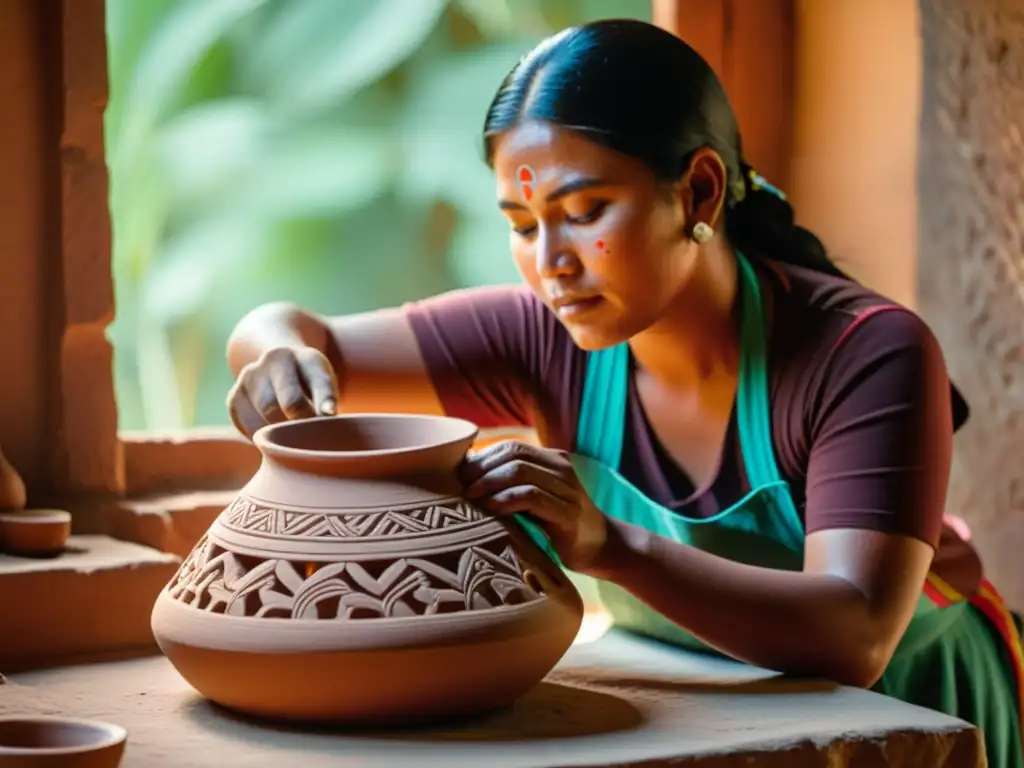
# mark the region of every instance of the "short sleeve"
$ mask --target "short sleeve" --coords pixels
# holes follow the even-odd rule
[[[840,338],[828,359],[808,413],[811,441],[806,486],[805,524],[808,534],[825,529],[858,528],[913,536],[937,548],[940,539],[951,461],[953,429],[950,398],[950,385],[940,345],[922,320],[905,309],[877,312],[852,325]]]
[[[405,305],[404,310],[415,335],[429,375],[447,414],[472,421],[483,427],[533,426],[537,386],[550,354],[550,341],[557,321],[526,286],[495,286],[459,290]]]

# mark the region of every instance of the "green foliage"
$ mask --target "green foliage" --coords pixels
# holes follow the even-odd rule
[[[232,381],[222,353],[231,328],[246,311],[268,300],[290,300],[324,313],[341,314],[392,305],[457,287],[517,280],[506,251],[507,228],[493,205],[493,179],[479,156],[479,129],[487,105],[502,77],[522,54],[544,36],[569,24],[610,16],[650,17],[650,0],[107,0],[110,97],[106,123],[118,314],[110,332],[116,351],[116,381],[122,429],[161,429],[228,423],[223,398]]]

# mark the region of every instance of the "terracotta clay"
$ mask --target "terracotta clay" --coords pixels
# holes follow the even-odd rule
[[[127,733],[121,726],[90,720],[32,715],[34,716],[0,716],[0,764],[6,768],[117,768],[123,755]]]
[[[0,512],[0,552],[25,557],[53,557],[62,553],[71,532],[71,515],[67,511],[46,509],[34,509],[11,512]]]
[[[349,415],[283,423],[263,428],[253,438],[264,457],[259,471],[199,542],[153,607],[152,627],[160,647],[184,678],[204,696],[229,708],[262,717],[355,724],[408,724],[478,713],[506,706],[540,682],[569,648],[582,623],[582,601],[570,581],[515,525],[486,516],[462,498],[456,470],[478,431],[470,422],[442,417],[402,415]]]
[[[20,510],[26,506],[26,488],[20,475],[0,451],[0,510]]]

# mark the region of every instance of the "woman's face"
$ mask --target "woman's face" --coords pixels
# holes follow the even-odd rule
[[[571,131],[543,122],[528,122],[514,128],[496,140],[494,156],[499,205],[511,224],[511,251],[519,271],[536,294],[558,317],[582,349],[595,350],[618,344],[653,325],[682,290],[694,260],[695,246],[687,236],[685,193],[659,182],[643,162],[607,149]]]

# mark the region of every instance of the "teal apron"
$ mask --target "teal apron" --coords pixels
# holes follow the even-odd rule
[[[762,567],[798,571],[803,567],[804,525],[775,460],[771,430],[767,346],[760,283],[750,263],[739,254],[742,319],[736,414],[742,460],[751,491],[733,506],[706,520],[689,518],[651,501],[618,472],[625,429],[631,353],[625,343],[589,355],[573,463],[579,478],[596,506],[608,516],[643,528],[671,540],[735,561]],[[876,690],[888,695],[955,716],[979,726],[985,734],[989,763],[994,768],[1024,768],[1019,711],[1014,659],[993,624],[966,599],[940,600],[926,590],[921,596],[912,621]],[[598,581],[600,599],[617,627],[694,651],[715,653],[708,646],[616,585]],[[523,514],[517,519],[557,563],[559,559],[539,527]]]

